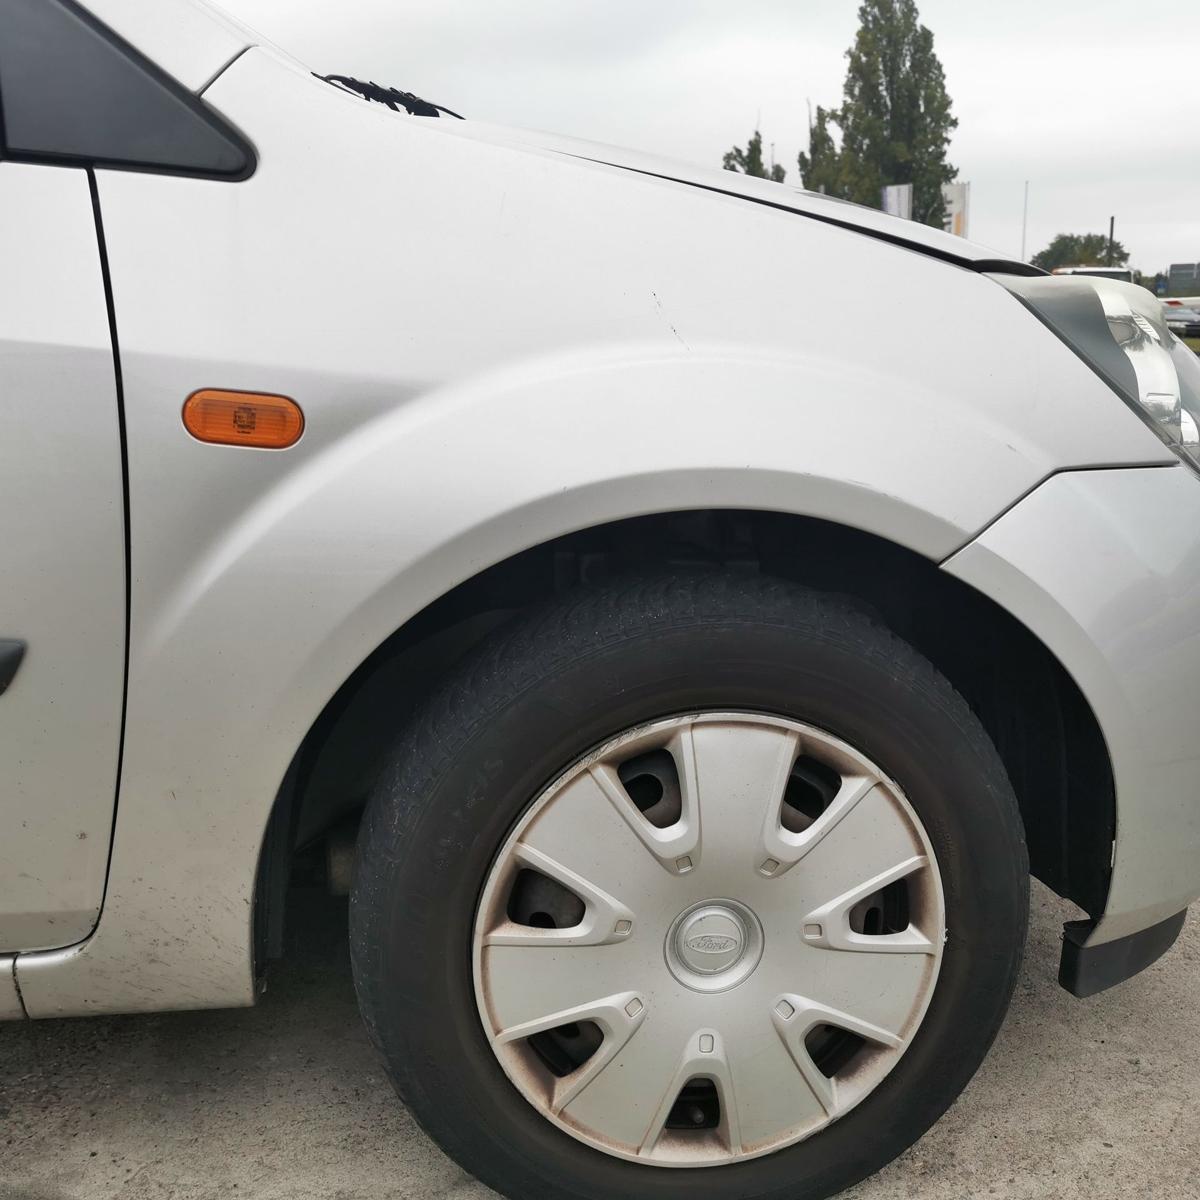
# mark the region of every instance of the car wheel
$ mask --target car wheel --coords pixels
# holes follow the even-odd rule
[[[1008,1004],[1024,944],[1029,872],[1020,816],[999,757],[969,707],[927,660],[851,602],[766,577],[716,572],[633,579],[578,593],[517,621],[469,658],[408,726],[367,807],[351,904],[351,946],[360,1006],[397,1090],[426,1130],[465,1168],[509,1197],[567,1200],[826,1197],[879,1168],[917,1139],[964,1088],[991,1043]]]

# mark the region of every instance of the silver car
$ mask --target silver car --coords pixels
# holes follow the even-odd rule
[[[1186,305],[1177,300],[1163,300],[1162,302],[1165,322],[1168,328],[1180,338],[1200,338],[1200,310],[1192,306]]]
[[[429,1133],[463,1165],[508,1197],[758,1200],[825,1196],[874,1171],[922,1135],[966,1085],[1003,1019],[1023,952],[1031,872],[1081,909],[1064,931],[1061,983],[1079,997],[1120,983],[1168,950],[1200,888],[1200,369],[1147,292],[1106,278],[1052,278],[944,233],[780,185],[462,119],[403,91],[313,72],[207,5],[189,0],[2,0],[0,16],[0,1016],[24,1019],[251,1004],[283,942],[289,874],[296,856],[359,823],[349,914],[354,977],[367,1025],[400,1094]],[[866,276],[893,318],[866,340],[830,281]]]

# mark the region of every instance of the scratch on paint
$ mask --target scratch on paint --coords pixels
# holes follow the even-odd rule
[[[651,295],[657,307],[667,324],[673,334],[684,347],[690,350],[689,346],[679,333],[677,329],[667,316],[661,301],[656,292],[652,290]]]

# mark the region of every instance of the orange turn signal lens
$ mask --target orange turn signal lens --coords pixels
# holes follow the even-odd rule
[[[278,395],[202,388],[190,395],[183,406],[183,423],[190,434],[201,442],[261,448],[284,449],[296,443],[304,430],[304,417],[301,409],[292,399]]]

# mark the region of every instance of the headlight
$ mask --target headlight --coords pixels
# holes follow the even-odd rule
[[[1021,277],[994,274],[994,278],[1023,302],[1114,389],[1128,405],[1191,466],[1200,472],[1200,359],[1167,328],[1159,301],[1146,290],[1134,285],[1100,277]]]

